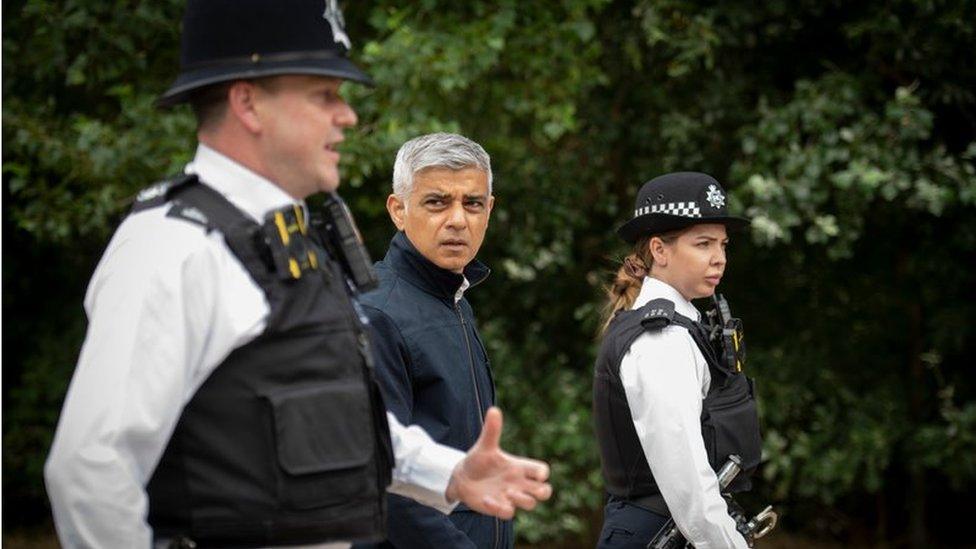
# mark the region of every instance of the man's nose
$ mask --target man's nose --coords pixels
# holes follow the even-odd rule
[[[347,103],[344,100],[336,116],[336,125],[342,127],[354,127],[358,122],[358,118],[353,108]]]
[[[453,229],[464,229],[467,224],[467,219],[463,205],[460,201],[456,201],[452,205],[448,213],[448,217],[447,226]]]

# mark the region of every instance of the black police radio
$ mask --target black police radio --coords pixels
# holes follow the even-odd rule
[[[733,318],[727,301],[721,294],[715,293],[712,298],[711,308],[706,313],[706,323],[709,333],[709,337],[723,366],[732,372],[738,373],[743,371],[745,365],[746,353],[743,324],[740,318]]]
[[[378,279],[373,268],[371,259],[350,211],[344,200],[335,191],[326,194],[322,209],[311,215],[311,226],[318,234],[327,251],[337,260],[356,291],[361,293],[374,289],[378,286]]]

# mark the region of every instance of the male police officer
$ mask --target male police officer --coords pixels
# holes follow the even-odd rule
[[[307,544],[383,537],[383,495],[395,457],[391,489],[447,512],[457,499],[481,511],[509,518],[516,507],[529,508],[550,494],[545,464],[508,456],[497,448],[501,415],[493,409],[478,442],[467,454],[434,444],[419,427],[404,428],[384,411],[373,381],[367,339],[335,250],[310,228],[303,199],[313,193],[334,191],[339,182],[337,145],[357,116],[337,93],[342,79],[368,83],[368,77],[344,57],[349,44],[335,0],[190,0],[185,14],[181,74],[159,101],[166,106],[189,100],[198,118],[198,148],[185,176],[146,189],[115,234],[93,276],[84,303],[91,323],[65,403],[45,473],[59,536],[66,547],[147,547],[151,544],[257,546]]]

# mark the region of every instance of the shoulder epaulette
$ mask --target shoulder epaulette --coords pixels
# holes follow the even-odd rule
[[[647,330],[659,330],[669,325],[673,322],[675,313],[675,304],[670,300],[659,298],[650,301],[640,308],[641,320],[641,325]]]
[[[185,174],[174,178],[158,182],[140,191],[136,196],[131,209],[129,213],[133,213],[147,209],[160,206],[168,202],[175,191],[197,181],[197,174]]]

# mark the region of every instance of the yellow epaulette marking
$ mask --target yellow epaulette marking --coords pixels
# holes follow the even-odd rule
[[[742,370],[741,362],[738,358],[738,353],[740,345],[739,344],[738,331],[733,331],[733,340],[736,357],[736,368],[737,372],[741,372]]]
[[[283,244],[287,246],[289,244],[290,238],[283,214],[279,211],[274,213],[274,220]]]
[[[304,217],[304,213],[303,208],[296,204],[293,206],[297,221],[299,230],[303,235],[307,234],[307,226]]]

